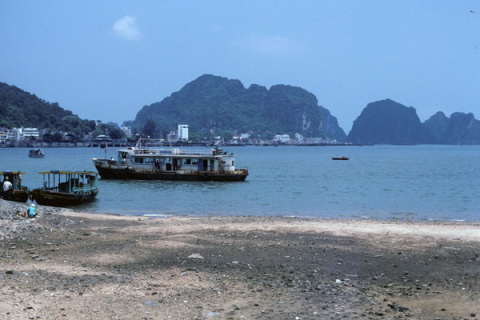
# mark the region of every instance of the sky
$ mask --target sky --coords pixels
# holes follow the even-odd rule
[[[404,0],[400,1],[332,0],[261,0],[156,0],[128,1],[0,0],[0,81],[21,88],[48,102],[55,102],[83,118],[121,124],[127,120],[133,120],[142,107],[162,100],[203,74],[211,74],[241,81],[247,89],[253,83],[269,88],[277,83],[301,87],[314,94],[320,105],[328,109],[347,133],[368,103],[389,98],[406,106],[414,107],[422,122],[440,110],[449,116],[454,112],[472,113],[480,118],[480,1]]]

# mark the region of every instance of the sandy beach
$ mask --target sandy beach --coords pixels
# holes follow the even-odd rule
[[[271,217],[187,217],[155,218],[100,215],[39,206],[37,219],[24,219],[17,214],[27,206],[0,200],[0,318],[5,319],[354,319],[480,319],[480,223],[448,222],[403,222],[360,220],[336,220]]]

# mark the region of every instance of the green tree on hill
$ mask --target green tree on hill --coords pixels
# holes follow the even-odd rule
[[[71,112],[62,108],[56,103],[49,103],[41,99],[34,95],[13,86],[0,82],[0,126],[5,127],[10,129],[14,127],[35,127],[41,129],[49,129],[55,131],[73,132],[77,138],[82,138],[86,134],[94,130],[96,126],[95,121],[89,120],[83,120]]]
[[[158,135],[156,129],[156,123],[150,118],[148,118],[146,123],[142,130],[142,134],[143,134],[152,138],[154,138],[158,137]]]

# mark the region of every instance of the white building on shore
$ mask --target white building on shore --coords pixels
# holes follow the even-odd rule
[[[6,142],[7,140],[12,141],[37,140],[40,138],[40,131],[36,128],[16,128],[10,129],[4,128],[0,128],[0,141]]]
[[[22,129],[21,135],[23,135],[23,139],[20,140],[38,139],[40,136],[39,130],[36,128],[22,128],[21,131]]]
[[[288,134],[285,134],[281,135],[275,135],[275,139],[277,142],[286,143],[290,141],[290,136]]]
[[[178,139],[181,141],[188,141],[189,138],[188,125],[184,125],[178,125],[177,136],[178,134]]]
[[[17,141],[33,139],[37,139],[40,137],[40,133],[37,128],[13,128],[12,130],[8,130],[7,137],[8,135],[8,140],[13,140]]]
[[[168,133],[166,137],[168,142],[176,142],[180,139],[178,139],[178,134],[173,131],[169,132],[171,133]]]
[[[125,133],[128,138],[131,137],[132,137],[132,131],[130,127],[122,126],[120,129]]]

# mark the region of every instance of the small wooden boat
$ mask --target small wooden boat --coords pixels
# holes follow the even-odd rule
[[[31,158],[41,158],[45,157],[45,155],[42,149],[31,149],[28,156]]]
[[[36,201],[38,204],[54,206],[72,206],[87,202],[93,201],[98,193],[97,180],[97,173],[85,171],[63,171],[54,170],[50,171],[42,172],[38,173],[43,175],[43,187],[31,190],[32,200]]]
[[[22,185],[22,174],[26,174],[24,172],[16,171],[4,171],[0,172],[2,187],[0,190],[3,199],[6,200],[21,202],[26,202],[30,196],[28,188]],[[10,189],[6,192],[3,191],[3,183],[7,179],[12,185]]]
[[[344,156],[340,157],[333,157],[332,160],[349,160],[349,158]]]

